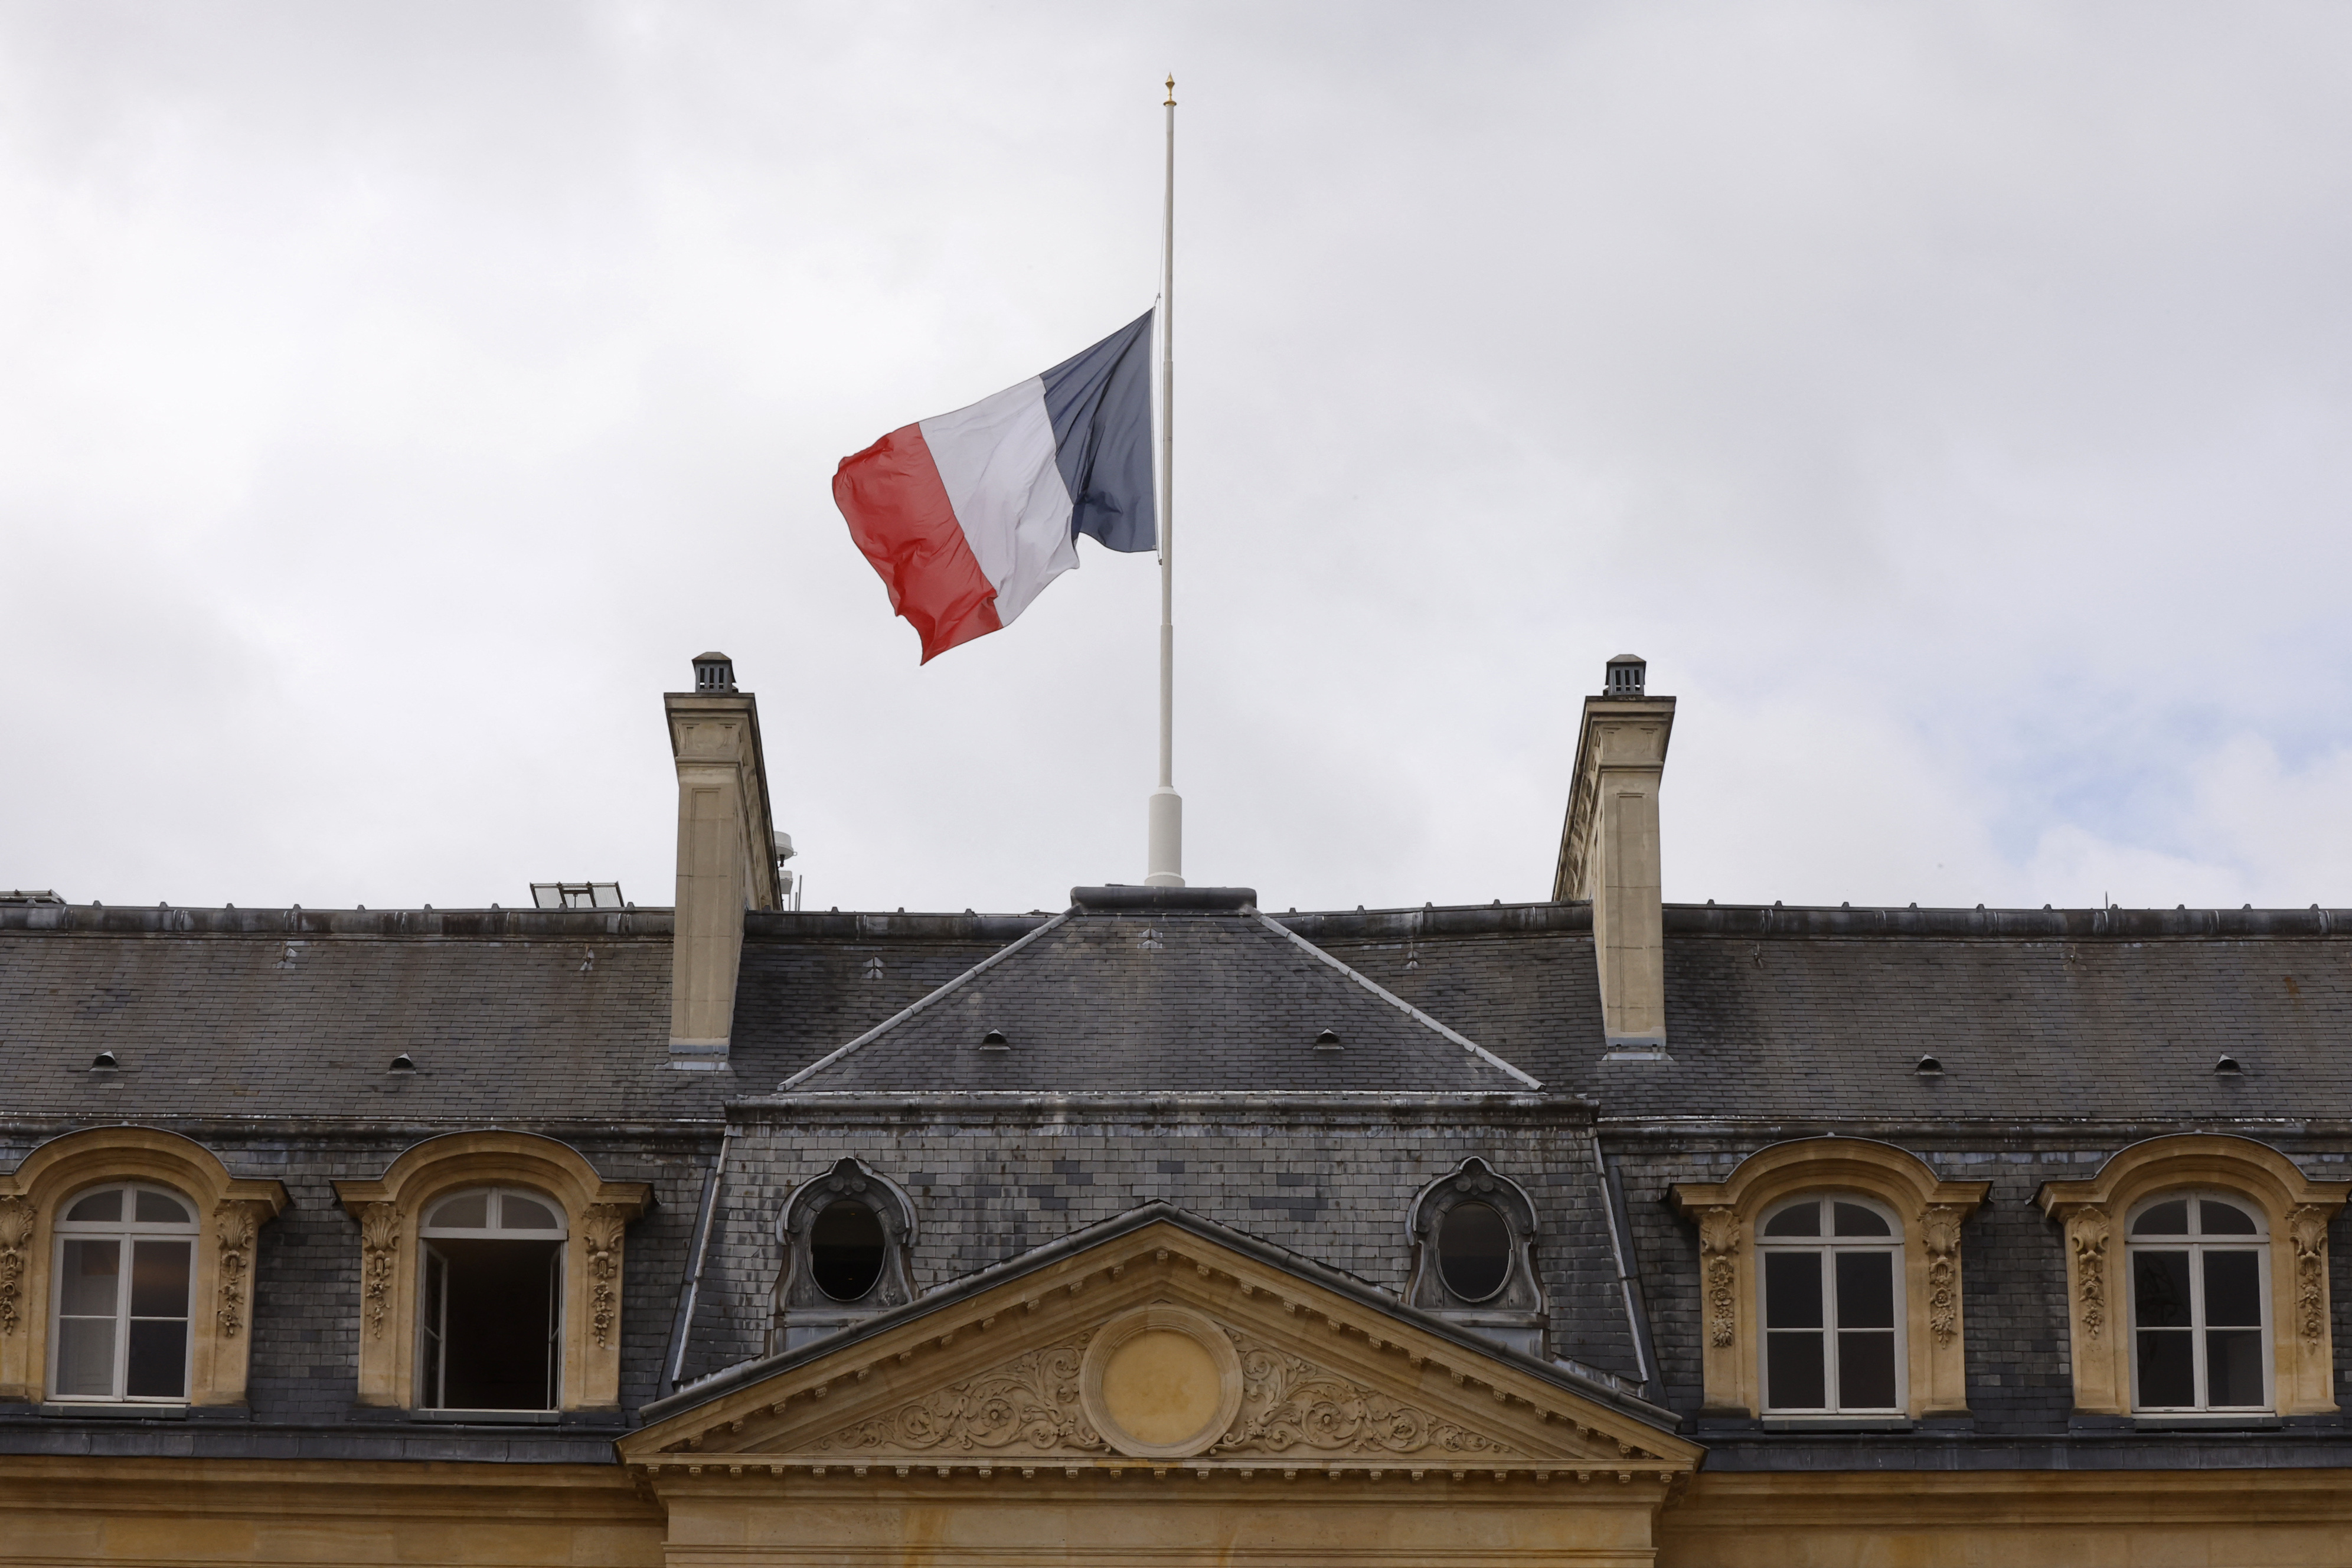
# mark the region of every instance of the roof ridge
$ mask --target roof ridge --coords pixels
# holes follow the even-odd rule
[[[872,1028],[783,1079],[778,1086],[777,1093],[787,1091],[804,1079],[840,1060],[903,1023],[908,1021],[964,985],[1068,921],[1071,911],[1057,912],[1034,930],[987,957]]]
[[[1535,1089],[1541,1090],[1542,1082],[1393,994],[1351,966],[1260,910],[1255,917],[1268,929],[1437,1034]]]

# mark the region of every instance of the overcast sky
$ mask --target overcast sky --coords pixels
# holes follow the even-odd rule
[[[1547,897],[1582,698],[1622,650],[1680,703],[1663,803],[1669,899],[1965,904],[2352,904],[2352,8],[2314,4],[1182,5],[0,3],[0,882],[115,904],[517,905],[532,879],[614,878],[641,903],[670,900],[676,794],[660,704],[704,647],[725,649],[760,700],[774,802],[815,908],[1059,908],[1071,883],[1140,879],[1154,749],[1155,568],[1093,548],[1013,626],[925,667],[830,502],[835,464],[892,427],[979,399],[1068,356],[1149,307],[1157,287],[1162,76],[1179,78],[1179,758],[1192,881],[1255,885],[1276,909]]]

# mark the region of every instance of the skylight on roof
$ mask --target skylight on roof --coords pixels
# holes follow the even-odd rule
[[[618,882],[533,882],[530,886],[535,907],[545,910],[621,909],[625,905]]]

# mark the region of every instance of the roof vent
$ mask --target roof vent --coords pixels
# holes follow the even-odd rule
[[[2225,1054],[2218,1058],[2212,1069],[2216,1074],[2230,1075],[2240,1075],[2244,1070],[2240,1063],[2234,1057]]]
[[[1933,1055],[1922,1055],[1915,1065],[1915,1073],[1924,1076],[1939,1076],[1944,1075],[1945,1069],[1939,1058]]]
[[[96,1055],[90,1065],[93,1070],[115,1070],[120,1067],[115,1053],[110,1050],[102,1050]]]
[[[1605,669],[1603,695],[1612,698],[1642,698],[1645,693],[1646,661],[1638,656],[1627,654],[1614,657],[1608,661]]]
[[[1004,1053],[1009,1051],[1009,1044],[1005,1033],[997,1029],[991,1029],[984,1034],[979,1048],[983,1052]]]
[[[391,1062],[387,1070],[396,1072],[413,1072],[416,1070],[415,1062],[410,1055],[404,1052],[396,1056]]]
[[[723,653],[708,652],[694,658],[695,690],[699,693],[731,693],[737,690],[731,658]]]
[[[1337,1052],[1343,1049],[1339,1037],[1335,1031],[1327,1028],[1318,1033],[1316,1038],[1314,1048],[1318,1051],[1330,1052]]]

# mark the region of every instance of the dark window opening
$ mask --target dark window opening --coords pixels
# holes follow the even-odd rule
[[[1511,1237],[1508,1226],[1497,1209],[1484,1202],[1471,1201],[1456,1205],[1441,1219],[1437,1242],[1440,1278],[1449,1291],[1466,1301],[1483,1301],[1499,1293],[1509,1275]]]
[[[886,1236],[874,1211],[856,1202],[836,1202],[819,1213],[811,1229],[811,1274],[824,1294],[839,1301],[852,1301],[866,1296],[880,1279],[885,1258]]]
[[[554,1409],[559,1389],[562,1240],[441,1239],[425,1243],[425,1302],[420,1363],[423,1405],[428,1408],[498,1410]]]

